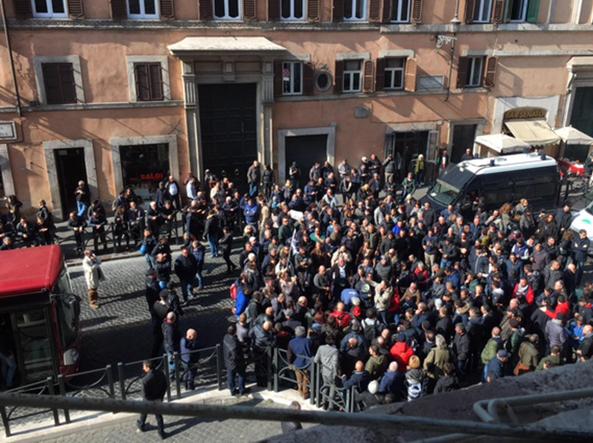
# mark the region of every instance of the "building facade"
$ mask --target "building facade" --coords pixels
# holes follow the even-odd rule
[[[553,128],[571,124],[593,136],[593,0],[3,0],[8,32],[0,40],[0,140],[1,194],[15,194],[28,207],[45,198],[60,218],[74,206],[73,190],[78,179],[87,179],[93,196],[109,203],[124,186],[133,186],[147,198],[162,175],[170,173],[182,180],[190,172],[201,178],[206,168],[242,183],[247,166],[254,158],[271,165],[283,181],[289,164],[295,160],[305,171],[314,160],[359,162],[361,155],[395,153],[402,171],[409,169],[419,153],[434,163],[439,148],[447,148],[452,162],[458,160],[477,135],[505,131],[505,120],[542,118]]]

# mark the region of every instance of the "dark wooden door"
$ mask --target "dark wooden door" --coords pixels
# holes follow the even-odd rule
[[[470,125],[454,125],[451,155],[451,163],[459,163],[467,148],[470,148],[473,152],[473,147],[477,125],[474,124]]]
[[[409,172],[414,172],[415,163],[419,154],[423,154],[426,162],[426,156],[428,136],[428,131],[418,131],[416,132],[397,132],[395,135],[394,152],[396,163],[399,167],[399,171],[402,177]]]
[[[203,161],[203,168],[210,170],[219,177],[228,176],[241,189],[246,188],[246,174],[249,167],[257,157],[256,91],[256,84],[218,84],[216,85],[199,85],[198,89],[200,112],[201,137]]]
[[[296,162],[301,172],[301,186],[303,185],[308,176],[308,171],[315,162],[322,164],[327,160],[327,134],[320,135],[290,136],[285,138],[285,157],[286,161],[285,176],[288,177],[288,170],[292,162]]]
[[[84,154],[84,148],[67,148],[54,150],[61,202],[63,218],[67,219],[69,212],[76,209],[75,191],[79,180],[83,180],[87,182]]]

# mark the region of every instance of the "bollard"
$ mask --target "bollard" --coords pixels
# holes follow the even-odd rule
[[[55,395],[55,391],[54,387],[53,378],[50,376],[46,378],[48,392],[51,396]],[[54,424],[55,426],[59,426],[60,425],[59,416],[58,410],[54,407],[53,409],[52,407],[52,412],[54,420]]]
[[[122,400],[126,400],[126,392],[125,381],[124,366],[122,362],[118,362],[117,366],[118,372],[118,376],[120,388],[121,396]]]
[[[66,396],[66,392],[65,385],[64,377],[61,373],[59,376],[58,374],[58,380],[60,395],[62,396]],[[70,417],[69,410],[64,408],[63,412],[66,423],[70,423]]]
[[[217,377],[218,389],[219,391],[224,389],[223,382],[223,378],[222,369],[224,356],[223,355],[222,347],[219,343],[216,346],[216,363]]]
[[[167,401],[171,403],[171,377],[170,370],[168,362],[167,354],[163,354],[162,361],[163,366],[163,370],[166,376],[167,384],[167,392],[166,390],[167,397]]]
[[[11,435],[9,422],[7,412],[6,414],[6,409],[4,406],[0,407],[0,415],[5,431],[5,435],[6,437],[10,437]]]
[[[180,369],[181,363],[179,353],[175,352],[174,351],[175,372],[175,376],[176,394],[177,398],[181,398],[181,373],[180,375],[181,367]]]

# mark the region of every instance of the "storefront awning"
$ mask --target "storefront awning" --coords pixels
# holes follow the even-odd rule
[[[530,148],[530,145],[521,140],[509,136],[505,134],[492,134],[488,135],[484,135],[476,137],[475,142],[479,144],[487,147],[500,154],[504,154],[521,153]]]
[[[182,40],[174,44],[167,46],[172,55],[186,55],[223,54],[256,54],[261,55],[265,54],[274,55],[286,52],[286,48],[275,43],[264,37],[187,37]]]
[[[561,138],[564,143],[571,145],[593,145],[593,138],[575,128],[569,126],[554,131]]]
[[[532,146],[539,146],[555,144],[560,142],[560,137],[553,131],[545,120],[517,120],[515,121],[509,121],[505,122],[507,129],[517,138],[527,143]]]

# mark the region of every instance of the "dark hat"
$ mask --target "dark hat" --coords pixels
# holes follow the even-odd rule
[[[406,337],[405,334],[401,333],[399,333],[396,337],[396,341],[399,342],[404,342],[406,341]]]
[[[503,358],[509,358],[510,356],[510,355],[507,350],[502,349],[497,352],[497,357],[502,359]]]
[[[566,315],[562,313],[558,313],[560,314],[557,314],[556,319],[561,321],[565,321],[566,319]]]
[[[514,318],[510,320],[509,323],[512,329],[513,328],[518,328],[520,325],[520,321]]]

